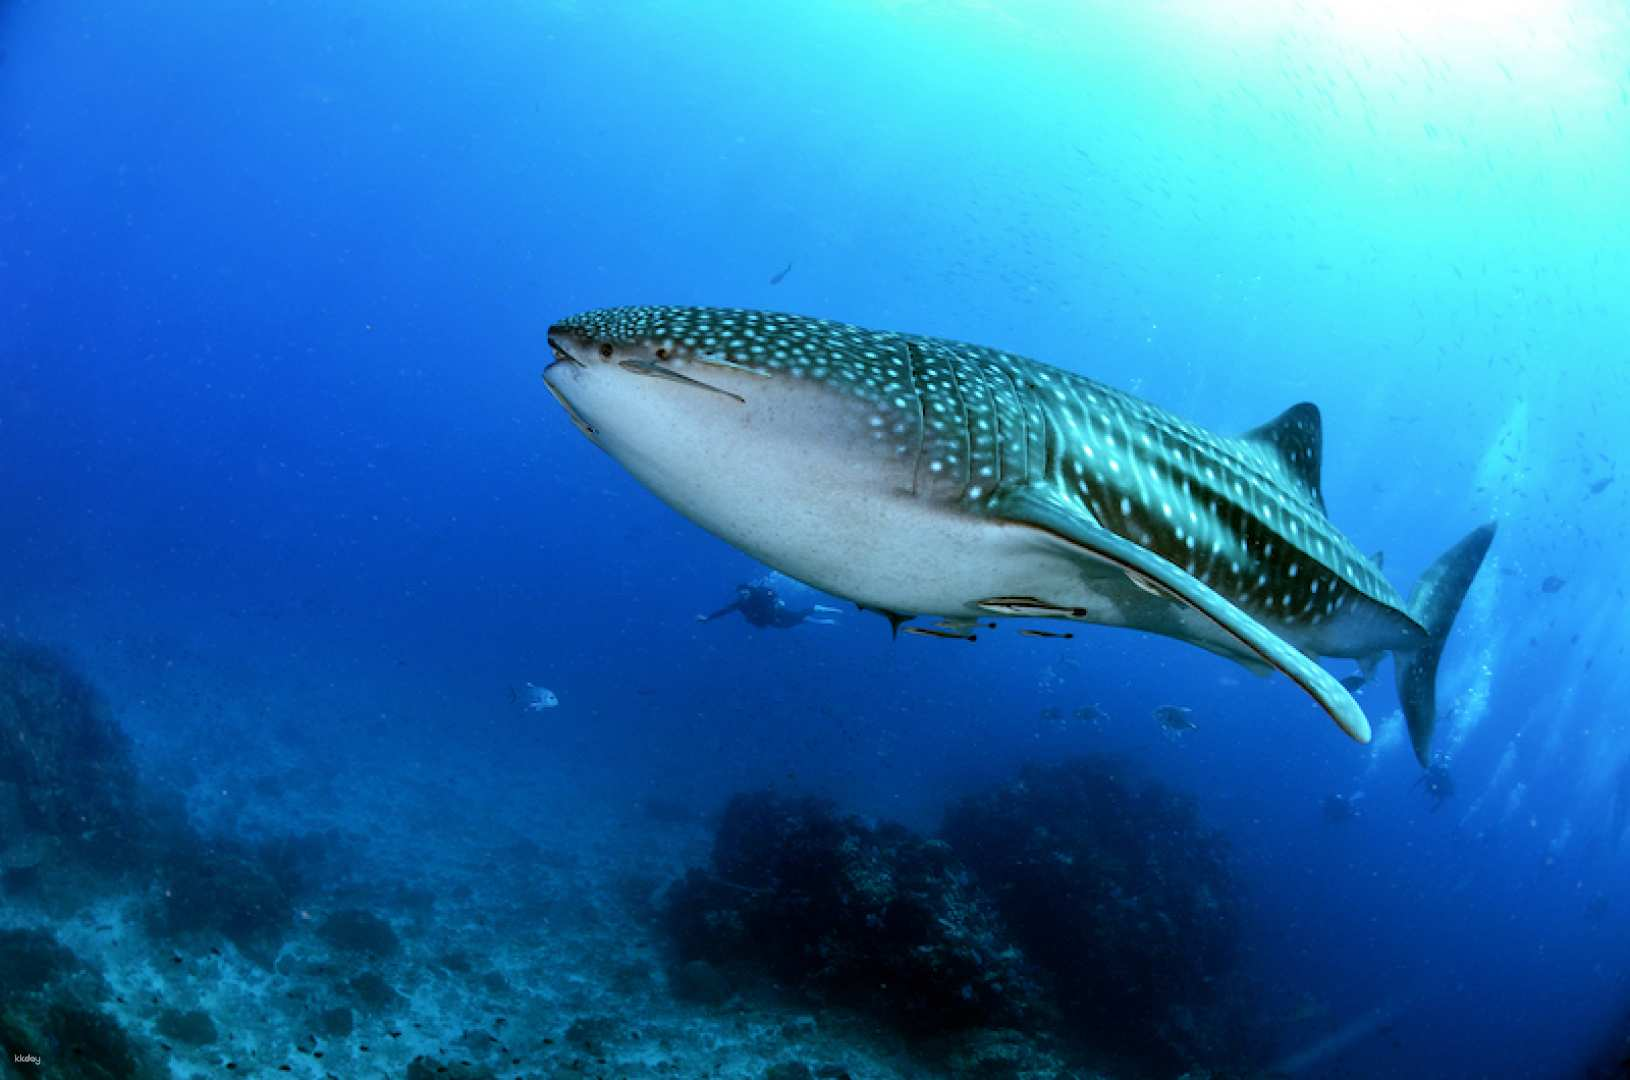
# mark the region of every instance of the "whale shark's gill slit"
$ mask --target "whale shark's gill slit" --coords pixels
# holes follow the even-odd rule
[[[1008,386],[1013,406],[1013,413],[1018,421],[1018,430],[1014,433],[1015,443],[1022,451],[1022,458],[1020,462],[1020,483],[1027,482],[1031,479],[1029,463],[1028,413],[1019,394],[1018,386],[1009,370],[1004,366],[998,370]]]
[[[1002,405],[993,380],[986,375],[981,380],[981,386],[989,403],[993,439],[991,459],[992,478],[991,491],[1000,491],[1003,482],[1005,445],[1002,421]]]
[[[1047,464],[1046,455],[1046,411],[1038,401],[1039,388],[1035,382],[1026,377],[1022,386],[1021,407],[1025,416],[1027,480],[1045,480]]]
[[[774,377],[771,372],[757,369],[718,354],[700,354],[697,359],[702,364],[726,368],[745,374],[767,379]]]
[[[1040,413],[1041,421],[1041,439],[1043,451],[1042,475],[1044,480],[1049,482],[1055,479],[1062,479],[1059,469],[1059,440],[1063,435],[1049,422],[1047,411],[1043,409]]]
[[[974,461],[972,428],[973,424],[973,414],[968,400],[962,386],[958,360],[955,355],[949,355],[946,361],[963,435],[963,458],[960,476],[964,490],[974,483]]]
[[[921,352],[913,342],[907,339],[904,343],[907,353],[907,368],[917,412],[917,444],[913,469],[911,495],[919,495],[921,476],[927,443],[927,421],[923,387],[920,369],[923,364]]]

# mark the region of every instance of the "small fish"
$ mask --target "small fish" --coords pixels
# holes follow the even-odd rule
[[[904,628],[906,633],[922,636],[969,641],[973,642],[977,640],[977,635],[952,629],[943,629],[936,627],[928,627],[908,626]]]
[[[526,708],[530,711],[538,712],[558,706],[560,699],[550,690],[527,682],[526,687]]]
[[[1093,724],[1097,724],[1108,719],[1107,714],[1099,707],[1095,705],[1088,705],[1076,709],[1073,713],[1074,718]]]
[[[1192,719],[1192,709],[1180,706],[1164,706],[1154,710],[1154,718],[1169,731],[1178,732],[1197,730],[1197,726]]]
[[[773,286],[781,283],[786,277],[793,267],[793,262],[789,260],[785,267],[771,276],[768,283]]]
[[[1541,585],[1541,592],[1548,594],[1554,594],[1558,592],[1565,586],[1566,582],[1564,578],[1553,575],[1545,578]]]
[[[1056,639],[1073,639],[1074,634],[1067,632],[1058,632],[1036,629],[1027,628],[1017,631],[1022,636]]]
[[[1593,496],[1599,494],[1612,484],[1615,478],[1611,476],[1594,482],[1589,489],[1589,494]]]

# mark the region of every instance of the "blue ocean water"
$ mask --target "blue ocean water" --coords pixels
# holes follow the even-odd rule
[[[668,876],[707,857],[710,819],[731,793],[769,787],[933,834],[948,802],[1040,763],[1111,752],[1194,799],[1202,820],[1227,836],[1247,903],[1240,955],[1274,1048],[1256,1067],[1307,1076],[1565,1077],[1617,1060],[1630,1008],[1630,906],[1623,817],[1630,790],[1622,537],[1630,523],[1624,347],[1630,266],[1630,16],[1614,3],[858,3],[157,4],[14,1],[0,8],[0,618],[11,637],[58,646],[105,696],[149,787],[173,793],[210,836],[339,829],[358,882],[390,872],[433,897],[434,918],[373,906],[430,940],[466,918],[459,899],[506,874],[504,844],[555,840],[608,908],[617,875]],[[884,620],[782,582],[794,602],[843,606],[833,625],[758,631],[740,619],[697,622],[768,570],[676,514],[576,431],[540,381],[549,324],[580,310],[631,302],[759,307],[1001,346],[1130,390],[1215,431],[1243,431],[1306,399],[1324,412],[1324,495],[1333,519],[1405,589],[1442,549],[1485,520],[1501,532],[1459,618],[1438,684],[1453,795],[1437,806],[1421,783],[1388,676],[1361,692],[1377,739],[1353,745],[1285,678],[1262,680],[1191,646],[1119,630],[1080,628],[1073,640],[891,638]],[[275,1069],[298,1018],[265,1035],[214,968],[172,987]],[[14,894],[0,910],[8,927],[68,925],[79,908]],[[146,959],[94,939],[73,949],[122,987]],[[435,982],[405,965],[388,972],[430,1027]],[[543,1000],[514,962],[488,1013]],[[138,1043],[154,1043],[155,1014],[103,1003]],[[1151,717],[1167,704],[1192,708],[1196,730],[1173,733]],[[1358,795],[1356,819],[1326,820],[1333,794]],[[525,709],[527,683],[551,689],[556,707]],[[543,921],[591,938],[554,900]],[[697,819],[673,833],[651,806]]]

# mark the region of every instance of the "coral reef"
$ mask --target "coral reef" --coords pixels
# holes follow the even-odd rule
[[[1241,896],[1224,837],[1203,824],[1192,801],[1110,757],[1096,756],[1068,762],[1027,767],[1018,780],[963,799],[948,810],[941,834],[989,891],[1018,941],[1050,975],[1070,1029],[1101,1046],[1110,1046],[1164,1069],[1234,1061],[1251,1052],[1243,1019],[1229,1014],[1225,988],[1234,969],[1241,928]]]
[[[1112,1055],[1126,1067],[1147,1075],[1247,1066],[1265,1053],[1236,974],[1243,900],[1222,834],[1204,825],[1192,800],[1109,757],[1027,767],[1019,779],[962,799],[948,810],[939,841],[837,814],[829,802],[755,793],[732,798],[719,821],[709,867],[691,870],[667,894],[665,924],[675,952],[667,983],[677,999],[719,1005],[761,970],[810,999],[882,1013],[912,1036],[943,1036],[943,1063],[959,1075],[1002,1077],[1051,1076],[1066,1067],[1045,1041],[1049,1031],[1070,1037],[1082,1055]]]
[[[975,1031],[948,1052],[945,1064],[951,1076],[973,1080],[1093,1080],[1096,1075],[1080,1068],[1068,1069],[1060,1058],[1011,1030]],[[1197,1076],[1189,1076],[1187,1080],[1202,1080]]]
[[[828,802],[758,793],[735,796],[722,814],[709,870],[694,869],[670,891],[666,923],[677,951],[676,984],[699,982],[691,962],[700,960],[726,971],[765,965],[771,974],[812,998],[877,1009],[916,1033],[1031,1023],[1041,1008],[1020,959],[990,904],[977,893],[948,847],[893,825],[871,826],[854,817],[839,817]]]

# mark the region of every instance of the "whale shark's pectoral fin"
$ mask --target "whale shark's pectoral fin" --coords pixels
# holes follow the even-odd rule
[[[909,615],[869,606],[856,602],[857,609],[863,612],[872,612],[883,616],[889,623],[892,637],[898,639],[899,633],[902,626],[916,617],[915,615]]]
[[[1273,674],[1275,667],[1265,661],[1255,652],[1241,648],[1236,650],[1220,651],[1216,649],[1211,649],[1215,654],[1232,661],[1254,676],[1261,677],[1267,677]]]
[[[1003,518],[1041,530],[1080,550],[1085,557],[1115,565],[1146,590],[1157,592],[1198,612],[1264,662],[1287,675],[1311,695],[1352,739],[1367,744],[1372,736],[1368,720],[1349,691],[1332,674],[1198,578],[1156,554],[1098,525],[1085,511],[1067,506],[1051,494],[1030,489],[1003,496],[998,511]]]

